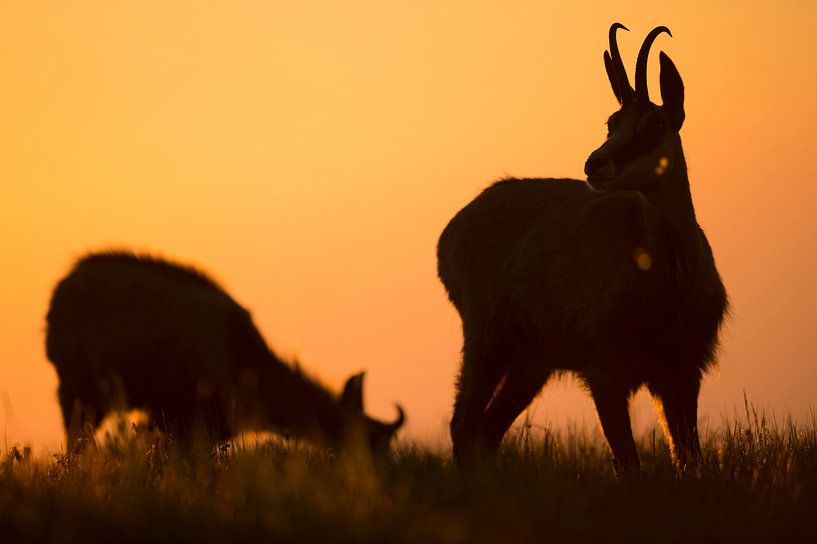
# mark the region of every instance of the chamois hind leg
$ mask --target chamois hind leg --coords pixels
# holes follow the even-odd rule
[[[647,384],[654,397],[660,420],[670,445],[672,456],[679,470],[684,471],[699,461],[701,453],[697,422],[697,410],[701,376],[699,371],[695,371],[686,376],[666,378],[654,383]]]
[[[632,432],[629,408],[630,389],[624,385],[601,380],[597,382],[590,381],[589,386],[600,420],[603,432],[612,451],[614,465],[618,474],[626,475],[640,472],[640,462]]]
[[[451,423],[451,433],[454,459],[460,465],[472,465],[480,459],[492,458],[497,448],[490,448],[485,433],[485,411],[506,369],[506,365],[501,346],[492,338],[490,328],[479,329],[479,334],[469,334],[466,330],[463,351],[463,360],[457,383],[457,391]]]
[[[530,375],[518,367],[512,365],[508,371],[503,382],[488,406],[485,416],[487,436],[489,448],[497,449],[506,433],[520,413],[526,408],[540,391],[550,375],[550,371],[539,375]]]

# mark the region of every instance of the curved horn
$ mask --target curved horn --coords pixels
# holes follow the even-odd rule
[[[672,37],[670,30],[664,26],[660,26],[653,29],[646,37],[642,45],[638,55],[636,64],[635,81],[636,85],[635,92],[636,99],[645,101],[649,101],[647,78],[647,62],[650,48],[655,39],[662,33],[666,33]]]
[[[392,423],[388,425],[392,428],[392,432],[396,432],[404,423],[405,419],[405,414],[403,409],[400,404],[396,403],[395,406],[398,412],[397,419]]]
[[[633,93],[633,89],[630,85],[618,47],[616,39],[616,32],[619,28],[629,32],[629,29],[620,23],[615,23],[611,25],[609,32],[609,42],[612,73],[610,77],[615,93],[622,103],[629,101],[632,97]]]

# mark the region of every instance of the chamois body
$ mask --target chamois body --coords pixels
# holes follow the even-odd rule
[[[643,124],[641,117],[664,114],[648,101],[623,101],[622,110],[611,119],[609,140],[587,160],[588,182],[569,179],[505,179],[487,188],[452,219],[441,235],[438,247],[438,273],[463,321],[464,347],[451,428],[455,459],[464,464],[481,455],[493,456],[506,430],[556,371],[574,371],[591,391],[617,467],[625,471],[639,468],[628,412],[629,397],[646,384],[662,409],[662,421],[680,467],[699,453],[697,428],[697,400],[701,376],[714,360],[719,329],[726,309],[726,295],[707,239],[696,221],[677,127],[645,135],[634,128]],[[616,134],[630,126],[629,134]]]
[[[386,444],[403,419],[396,424],[379,423],[364,416],[362,406],[362,374],[351,377],[340,399],[270,350],[254,324],[249,313],[212,280],[195,269],[152,258],[121,252],[91,254],[80,260],[55,289],[47,316],[46,352],[59,374],[59,395],[69,447],[73,447],[86,423],[95,428],[106,414],[114,410],[139,409],[147,411],[152,423],[163,430],[186,438],[199,431],[210,440],[226,440],[242,429],[280,431],[330,445],[339,443],[352,424],[365,427],[373,446]]]

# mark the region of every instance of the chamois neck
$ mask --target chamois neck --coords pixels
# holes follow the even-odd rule
[[[679,142],[679,151],[672,168],[658,184],[657,188],[644,194],[647,199],[672,226],[682,232],[697,232],[697,220],[692,201],[686,163]]]
[[[336,396],[316,380],[302,372],[299,367],[282,361],[271,352],[270,364],[265,365],[259,381],[258,392],[262,399],[265,410],[263,421],[274,430],[290,433],[295,436],[329,444],[337,443],[342,437],[344,421],[341,406]]]

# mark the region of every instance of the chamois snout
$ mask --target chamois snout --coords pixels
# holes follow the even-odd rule
[[[617,166],[610,157],[605,145],[592,152],[586,162],[584,169],[589,184],[595,188],[602,188],[601,185],[614,179],[618,176],[619,170]]]

